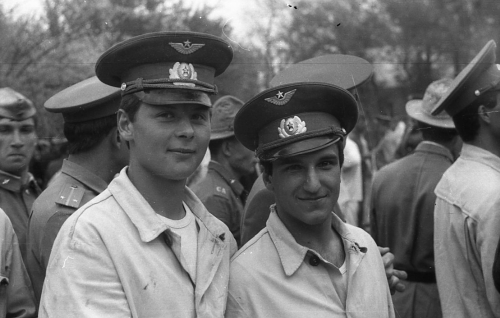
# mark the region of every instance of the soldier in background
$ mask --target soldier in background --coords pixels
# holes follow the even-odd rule
[[[500,317],[500,295],[495,287],[492,275],[495,251],[500,235],[500,67],[496,62],[496,43],[491,39],[476,56],[457,76],[453,81],[450,88],[432,111],[433,116],[444,110],[450,115],[463,142],[462,150],[459,157],[444,174],[435,190],[437,197],[434,212],[434,247],[437,283],[444,317]]]
[[[208,172],[205,178],[192,188],[208,210],[212,214],[225,223],[229,228],[240,247],[240,226],[242,219],[246,196],[247,194],[243,186],[239,181],[242,177],[255,173],[257,160],[253,152],[244,147],[234,136],[234,117],[243,104],[237,97],[227,95],[222,97],[215,102],[212,109],[210,148],[211,160],[208,167]]]
[[[34,287],[37,302],[39,302],[49,258],[54,241],[62,225],[70,215],[79,208],[102,192],[113,178],[128,162],[128,148],[117,132],[116,115],[121,99],[120,89],[103,84],[94,76],[65,89],[50,98],[44,105],[47,110],[54,113],[62,113],[64,121],[64,132],[68,142],[69,157],[63,161],[61,170],[33,204],[33,209],[30,217],[28,238],[29,244],[28,260],[26,265]]]
[[[371,233],[378,245],[389,247],[395,256],[394,266],[407,272],[408,278],[404,283],[406,287],[404,291],[393,295],[394,306],[397,313],[406,318],[441,317],[441,311],[435,273],[433,245],[433,211],[436,198],[434,190],[441,177],[454,161],[452,150],[457,143],[458,136],[451,118],[445,114],[438,116],[432,116],[431,111],[450,86],[452,79],[443,79],[430,84],[422,100],[410,100],[406,105],[407,114],[418,122],[418,127],[421,131],[424,139],[416,148],[414,153],[383,167],[374,175],[371,208]]]
[[[5,212],[9,218],[19,241],[19,245],[25,264],[27,251],[27,237],[29,214],[34,201],[41,191],[34,178],[28,171],[30,161],[33,156],[37,142],[36,127],[36,109],[32,102],[19,93],[9,88],[0,88],[0,206]]]

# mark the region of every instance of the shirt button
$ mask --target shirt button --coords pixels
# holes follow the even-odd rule
[[[319,256],[318,258],[316,255],[314,255],[310,257],[309,262],[311,266],[318,266],[320,262]]]

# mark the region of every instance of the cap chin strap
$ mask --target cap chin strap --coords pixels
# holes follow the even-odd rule
[[[148,89],[166,89],[170,88],[179,89],[187,89],[205,92],[211,94],[217,95],[218,91],[217,86],[206,83],[198,80],[188,79],[170,79],[164,78],[158,79],[144,80],[143,78],[139,78],[134,81],[126,82],[121,85],[122,95],[130,94]],[[181,85],[174,85],[177,83],[181,83]],[[185,85],[190,83],[192,86]]]
[[[344,129],[331,126],[325,129],[319,130],[313,132],[296,135],[286,138],[286,142],[283,142],[283,139],[277,140],[264,145],[256,149],[256,156],[264,161],[273,161],[278,159],[285,158],[302,154],[307,153],[325,148],[333,144],[340,142],[339,153],[343,148],[344,142],[346,134]],[[272,149],[281,148],[292,143],[317,137],[325,136],[327,135],[333,135],[333,138],[329,141],[317,147],[291,153],[287,153],[282,149],[272,153]]]

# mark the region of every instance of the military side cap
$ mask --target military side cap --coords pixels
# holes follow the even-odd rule
[[[45,102],[44,106],[49,112],[58,113],[62,113],[65,122],[72,123],[88,121],[108,116],[116,113],[119,108],[121,99],[121,92],[120,88],[107,85],[101,82],[98,78],[94,76],[71,86],[59,92],[50,98]]]
[[[432,111],[433,116],[444,110],[451,116],[455,115],[472,103],[480,96],[493,88],[497,88],[500,82],[500,69],[499,65],[495,64],[496,60],[496,43],[491,39],[474,58],[458,75],[454,80],[446,94],[440,100]]]
[[[274,86],[298,82],[318,82],[329,83],[343,88],[347,90],[351,90],[360,85],[369,79],[373,72],[373,66],[367,61],[361,58],[355,56],[336,54],[330,54],[308,59],[292,65],[280,72],[271,80],[270,85]]]
[[[409,116],[416,120],[432,126],[451,129],[455,128],[452,118],[445,112],[441,112],[434,116],[431,113],[437,103],[448,90],[453,80],[448,78],[444,78],[433,82],[428,86],[422,99],[417,99],[411,100],[406,103],[406,111]]]
[[[221,139],[229,137],[234,136],[234,120],[237,113],[242,107],[244,103],[239,99],[233,96],[227,95],[220,98],[214,103],[212,108],[211,131],[211,140]]]
[[[212,106],[208,94],[217,94],[217,89],[214,83],[214,78],[223,73],[232,60],[233,54],[231,46],[225,41],[215,36],[207,34],[190,32],[156,32],[141,35],[129,39],[115,45],[101,55],[96,64],[96,74],[101,81],[112,86],[120,87],[123,95],[134,94],[143,102],[154,105],[192,103]]]
[[[14,90],[8,87],[3,87],[5,88],[0,88],[0,117],[7,118],[18,121],[21,121],[33,117],[36,113],[36,109],[34,105],[31,101],[21,94]]]
[[[256,151],[257,156],[262,160],[271,160],[293,156],[318,150],[343,139],[347,133],[351,131],[356,123],[358,115],[357,103],[353,95],[343,88],[326,83],[295,83],[282,85],[271,88],[259,94],[245,104],[235,117],[235,134],[238,140],[247,148]]]

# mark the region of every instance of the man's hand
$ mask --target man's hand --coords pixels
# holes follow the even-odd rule
[[[391,250],[387,247],[379,247],[379,251],[382,257],[388,282],[390,288],[391,294],[395,294],[396,291],[401,292],[405,290],[405,287],[400,280],[403,280],[407,278],[407,273],[404,271],[394,269],[393,264],[394,259],[394,255],[388,251]]]

